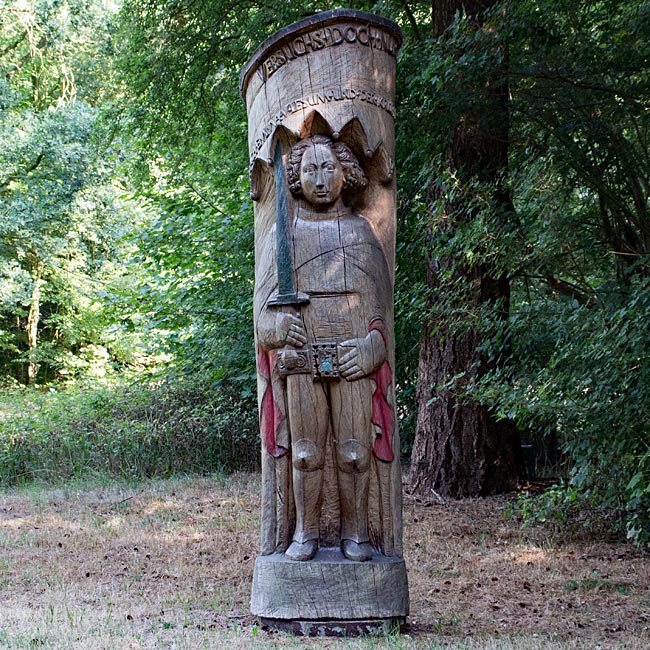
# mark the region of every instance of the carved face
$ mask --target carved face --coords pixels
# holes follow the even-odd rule
[[[303,196],[310,203],[315,206],[326,207],[336,202],[341,195],[344,179],[343,169],[332,150],[325,144],[316,144],[304,151],[300,169],[300,180]]]

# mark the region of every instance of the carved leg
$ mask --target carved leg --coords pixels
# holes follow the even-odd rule
[[[348,559],[362,561],[369,560],[373,551],[369,543],[368,522],[368,496],[370,475],[372,426],[371,421],[371,381],[364,379],[353,382],[341,382],[332,393],[333,424],[336,438],[339,492],[341,507],[341,540],[343,552]]]
[[[285,553],[291,559],[303,561],[312,559],[317,552],[319,532],[319,521],[326,437],[329,429],[328,405],[323,387],[313,381],[310,375],[295,375],[288,377],[287,387],[289,424],[292,442],[291,447],[293,470],[293,488],[296,511],[296,526],[292,537],[293,541]]]
[[[373,552],[369,543],[367,505],[368,499],[369,471],[357,474],[341,471],[339,477],[339,485],[341,497],[341,536],[343,552],[348,559],[359,561],[369,560]]]
[[[316,499],[313,495],[320,495],[323,471],[320,469],[308,472],[294,468],[293,474],[294,486],[294,496],[296,504],[296,526],[292,542],[286,552],[287,557],[294,560],[304,561],[312,559],[318,550],[320,499]]]

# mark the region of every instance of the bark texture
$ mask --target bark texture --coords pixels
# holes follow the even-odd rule
[[[29,358],[27,365],[27,383],[32,386],[36,381],[38,373],[39,367],[35,360],[35,354],[38,343],[38,330],[40,319],[41,289],[42,285],[43,263],[39,261],[35,266],[35,280],[31,295],[29,308],[26,325],[27,342]]]
[[[513,423],[506,421],[497,422],[485,408],[474,402],[458,398],[459,388],[473,376],[488,368],[479,351],[485,335],[477,328],[450,329],[441,316],[436,318],[437,304],[432,300],[428,306],[431,318],[423,329],[419,366],[418,416],[412,458],[411,488],[422,494],[432,490],[451,497],[480,496],[510,490],[518,480],[520,472],[519,438]],[[462,188],[470,178],[494,184],[497,200],[507,209],[511,208],[509,193],[498,189],[498,177],[507,168],[508,136],[507,88],[504,68],[501,80],[497,78],[484,89],[486,99],[481,114],[460,114],[446,159],[447,170],[459,180]],[[479,264],[468,268],[455,266],[453,273],[465,289],[464,297],[455,306],[468,314],[487,304],[493,304],[503,317],[507,316],[510,290],[508,278]],[[456,11],[464,12],[480,21],[480,13],[496,3],[488,1],[472,1],[449,0],[432,4],[434,36],[440,36],[453,21]],[[431,237],[439,236],[468,218],[470,194],[456,191],[453,200],[446,196],[444,190],[433,190],[431,201],[444,200],[446,218],[432,226]],[[440,274],[452,268],[452,260],[430,259],[427,272],[428,287],[440,290]]]

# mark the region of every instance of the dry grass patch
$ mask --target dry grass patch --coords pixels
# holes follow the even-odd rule
[[[440,638],[528,637],[532,647],[542,647],[542,641],[551,639],[568,647],[603,648],[650,648],[650,571],[647,552],[631,546],[591,541],[564,543],[545,538],[543,529],[530,530],[503,516],[510,500],[505,497],[448,501],[433,498],[429,501],[407,496],[405,502],[406,557],[409,569],[412,606],[411,626],[420,633],[438,632]]]
[[[0,647],[15,648],[228,648],[313,647],[361,649],[370,648],[482,648],[492,650],[595,648],[625,648],[639,650],[650,647],[650,574],[645,553],[633,547],[599,543],[552,544],[502,516],[508,500],[500,498],[449,502],[426,502],[407,496],[404,510],[406,549],[412,604],[410,623],[405,635],[348,641],[299,639],[258,630],[248,610],[253,565],[258,545],[259,513],[259,476],[241,475],[102,486],[71,485],[63,489],[29,488],[2,494],[0,506]]]
[[[89,489],[74,487],[60,490],[16,492],[6,497],[0,511],[0,525],[3,560],[0,605],[0,642],[12,647],[39,646],[93,648],[165,647],[166,642],[174,639],[174,647],[200,648],[211,630],[235,630],[248,622],[246,608],[254,550],[257,543],[256,503],[250,499],[257,489],[257,479],[249,474],[226,478],[152,482],[132,487],[124,486]]]

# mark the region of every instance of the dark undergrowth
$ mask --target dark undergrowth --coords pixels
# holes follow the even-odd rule
[[[199,474],[257,468],[259,461],[259,451],[255,401],[230,394],[227,387],[197,381],[183,380],[175,383],[138,381],[110,386],[93,386],[91,390],[78,387],[35,389],[11,387],[0,390],[0,486],[12,486],[34,481],[57,482],[94,476],[118,477],[124,479],[171,476],[186,473]]]

